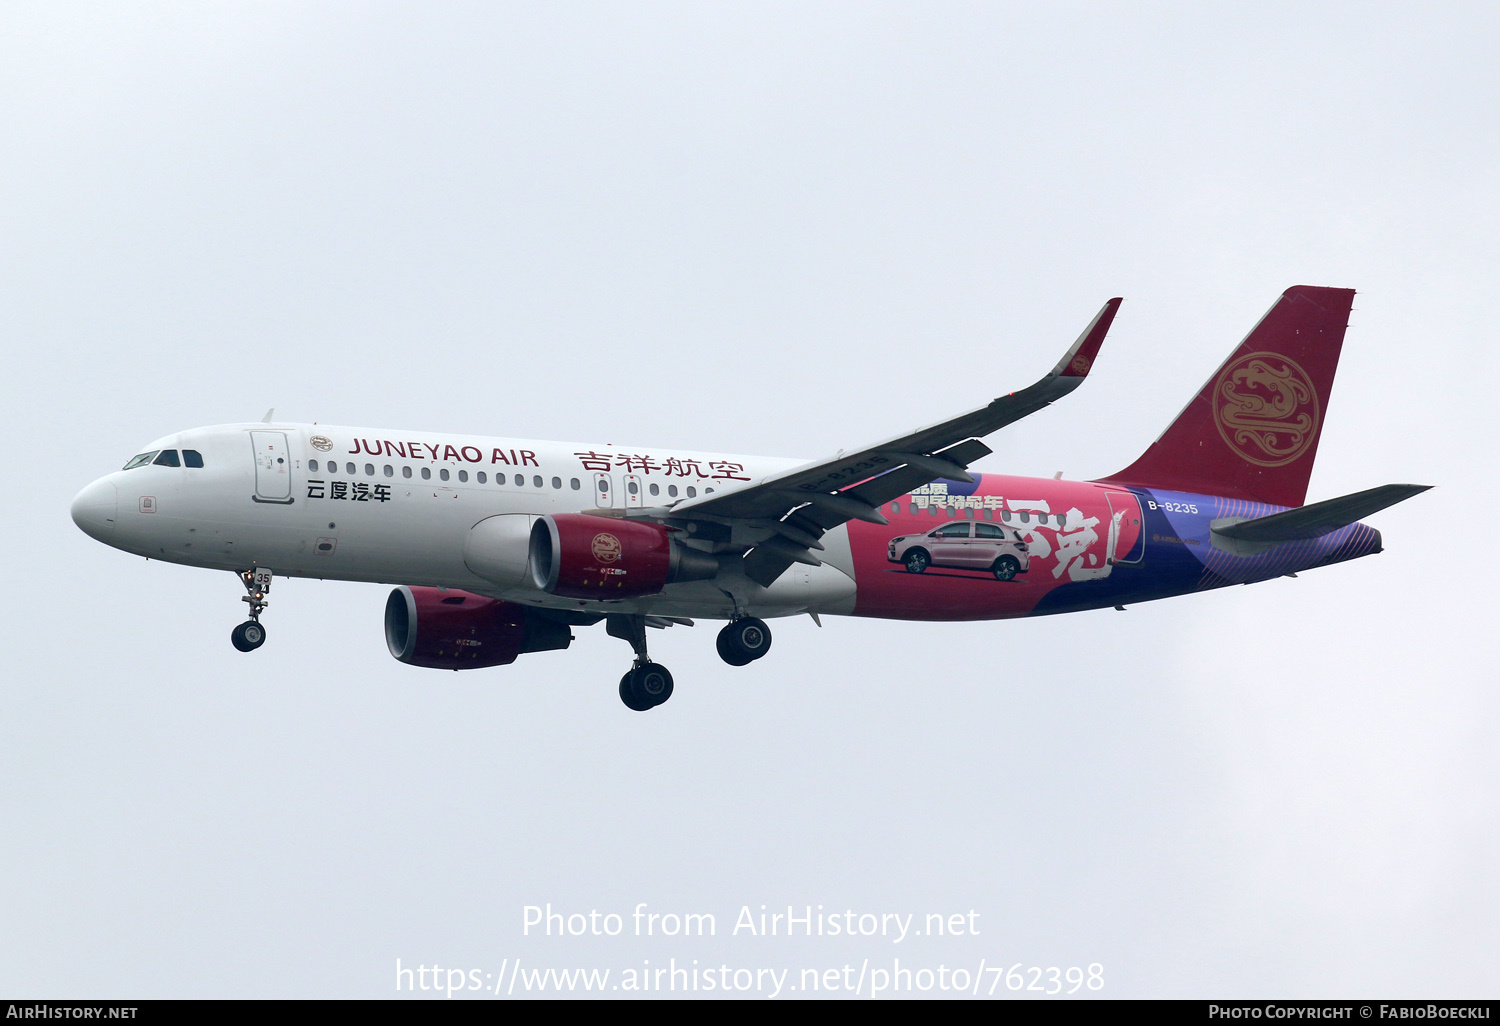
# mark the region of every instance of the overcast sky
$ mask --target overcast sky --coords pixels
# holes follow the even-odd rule
[[[93,4],[7,2],[0,11],[0,390],[10,461],[0,639],[0,992],[7,996],[391,996],[396,962],[498,973],[503,962],[620,970],[668,962],[801,969],[869,966],[1103,966],[1104,996],[1491,996],[1500,982],[1500,707],[1496,692],[1494,511],[1500,15],[1486,4]],[[1308,499],[1406,480],[1438,487],[1376,517],[1385,553],[1273,583],[1029,622],[914,624],[834,618],[779,621],[769,658],[736,670],[716,657],[712,622],[652,635],[653,654],[676,674],[676,697],[647,716],[625,711],[614,691],[630,650],[591,628],[570,649],[471,674],[422,671],[391,660],[381,637],[383,586],[278,581],[263,649],[247,657],[229,646],[242,591],[232,576],[142,560],[90,541],[68,519],[71,496],[159,435],[276,412],[288,420],[813,457],[940,419],[1029,383],[1050,367],[1108,296],[1126,300],[1090,380],[1065,401],[993,437],[984,471],[1084,478],[1119,470],[1148,445],[1283,289],[1296,283],[1359,289]],[[908,940],[731,936],[741,905],[874,913],[978,912],[979,935]],[[704,939],[523,937],[524,905],[568,910],[714,912],[719,936]]]

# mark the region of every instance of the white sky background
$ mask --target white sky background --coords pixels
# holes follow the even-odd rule
[[[10,541],[0,614],[0,993],[15,996],[386,996],[395,965],[628,967],[675,958],[735,967],[878,965],[1105,965],[1107,996],[1494,996],[1500,975],[1500,775],[1493,568],[1499,21],[1492,5],[310,5],[47,4],[0,8],[0,397],[12,466],[3,521]],[[71,496],[155,437],[191,425],[258,419],[270,405],[284,419],[813,457],[945,417],[1038,378],[1110,295],[1127,299],[1092,377],[1072,398],[1000,434],[981,469],[1082,478],[1118,470],[1150,442],[1283,289],[1299,282],[1360,289],[1309,498],[1405,480],[1439,487],[1377,517],[1386,553],[1286,580],[1112,611],[991,624],[781,621],[768,659],[736,671],[715,657],[713,623],[651,635],[678,684],[670,704],[631,715],[614,694],[629,649],[589,628],[572,648],[461,676],[400,666],[383,649],[383,587],[280,580],[272,595],[266,648],[246,657],[228,645],[242,593],[230,576],[140,560],[90,541],[67,518]],[[875,912],[980,911],[979,938],[791,941],[726,936],[742,903]],[[521,906],[548,902],[570,911],[709,911],[720,917],[713,941],[522,939]]]

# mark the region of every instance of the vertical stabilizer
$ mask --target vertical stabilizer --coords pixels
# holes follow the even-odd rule
[[[1296,285],[1286,291],[1157,441],[1130,467],[1103,480],[1107,482],[1223,496],[1293,507],[1303,505],[1354,295],[1354,290]]]

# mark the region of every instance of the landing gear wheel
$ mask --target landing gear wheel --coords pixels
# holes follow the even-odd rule
[[[903,561],[907,572],[914,574],[923,574],[930,565],[930,556],[925,550],[917,549],[906,554]]]
[[[1007,555],[999,558],[992,567],[992,572],[995,578],[1000,581],[1011,581],[1019,571],[1019,561],[1012,556]]]
[[[265,628],[255,620],[243,622],[233,630],[231,637],[233,646],[241,652],[249,652],[258,648],[264,643],[266,636]]]
[[[634,711],[645,711],[666,702],[672,695],[674,688],[672,676],[666,668],[657,663],[645,662],[634,667],[621,681],[620,694],[622,701]]]
[[[741,666],[746,665],[753,660],[734,647],[727,632],[721,631],[717,638],[716,645],[719,654],[723,661],[733,666]]]
[[[633,671],[625,674],[621,679],[619,686],[619,695],[622,702],[632,711],[643,712],[652,708],[652,703],[639,700],[632,685]]]
[[[760,658],[768,652],[772,641],[772,636],[769,628],[764,621],[754,617],[745,617],[729,623],[719,634],[716,643],[720,655],[729,665],[741,666]]]

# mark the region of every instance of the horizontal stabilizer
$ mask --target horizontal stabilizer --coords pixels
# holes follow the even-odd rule
[[[1348,495],[1253,519],[1225,518],[1214,521],[1211,526],[1214,534],[1239,541],[1255,544],[1274,544],[1318,537],[1361,520],[1365,517],[1429,489],[1431,485],[1389,484]]]

